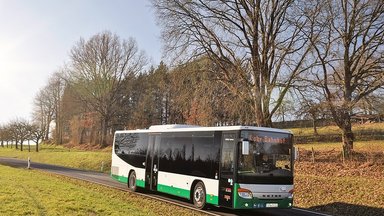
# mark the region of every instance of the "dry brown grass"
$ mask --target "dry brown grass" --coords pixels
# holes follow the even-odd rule
[[[315,153],[315,162],[312,162],[312,151],[305,148],[300,148],[300,160],[295,162],[295,205],[299,207],[307,208],[328,213],[334,215],[384,215],[384,152],[376,148],[372,149],[367,148],[363,151],[355,152],[353,154],[352,160],[342,162],[341,151],[334,148],[329,148],[329,144],[325,149],[316,148]]]

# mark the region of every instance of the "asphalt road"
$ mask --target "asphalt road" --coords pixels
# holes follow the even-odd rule
[[[73,178],[78,179],[111,187],[121,190],[127,191],[127,185],[119,182],[111,178],[108,174],[96,172],[80,170],[76,169],[53,165],[40,163],[36,163],[31,160],[30,168],[58,174],[66,176]],[[295,208],[289,209],[272,209],[258,210],[246,211],[232,210],[221,208],[213,207],[209,207],[206,211],[202,211],[212,215],[217,215],[232,216],[236,215],[245,216],[255,215],[272,216],[327,216],[327,214],[323,214],[314,212],[304,209]],[[144,193],[140,193],[141,195],[149,197],[181,206],[188,208],[193,208],[193,205],[185,200],[176,197],[168,196],[162,194]],[[17,159],[0,157],[0,164],[20,168],[27,168],[28,162],[24,160]]]

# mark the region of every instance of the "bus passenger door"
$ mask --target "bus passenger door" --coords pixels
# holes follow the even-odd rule
[[[149,135],[148,146],[148,148],[146,158],[146,176],[145,187],[146,189],[155,191],[157,190],[158,172],[159,167],[158,158],[158,151],[161,137],[158,135]]]
[[[235,156],[235,148],[237,140],[237,133],[233,132],[224,132],[222,136],[222,149],[220,170],[219,191],[219,206],[232,207],[233,205],[233,194],[234,184]]]

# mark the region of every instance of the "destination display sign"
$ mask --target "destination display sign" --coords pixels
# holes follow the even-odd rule
[[[288,138],[271,137],[267,136],[262,136],[254,134],[249,134],[248,136],[248,140],[251,141],[258,143],[269,143],[284,144],[289,143],[289,142]]]

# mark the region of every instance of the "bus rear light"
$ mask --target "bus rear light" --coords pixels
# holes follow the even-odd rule
[[[238,194],[241,198],[248,199],[252,199],[253,197],[253,195],[251,191],[247,189],[242,188],[238,188],[237,190]]]

